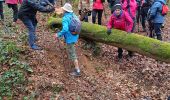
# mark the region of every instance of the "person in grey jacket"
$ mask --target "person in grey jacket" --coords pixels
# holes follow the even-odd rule
[[[150,9],[150,15],[149,20],[152,21],[154,28],[154,30],[156,34],[158,40],[162,40],[161,29],[162,24],[163,24],[165,19],[165,15],[162,15],[162,11],[161,13],[163,4],[166,4],[165,0],[155,0]]]
[[[1,20],[4,20],[3,8],[3,4],[4,0],[0,0],[0,16]]]

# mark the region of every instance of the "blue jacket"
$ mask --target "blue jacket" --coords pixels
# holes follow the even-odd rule
[[[150,12],[150,16],[152,21],[153,20],[153,23],[164,23],[164,21],[165,19],[164,16],[161,14],[161,11],[162,11],[162,6],[163,6],[163,4],[165,4],[166,3],[165,0],[156,0],[154,2],[150,9],[151,12]],[[163,3],[163,4],[162,3]]]
[[[76,43],[78,41],[79,35],[78,34],[76,35],[72,35],[72,34],[69,30],[69,25],[71,22],[71,20],[70,20],[74,13],[66,12],[65,12],[63,17],[62,20],[62,30],[58,33],[58,37],[63,37],[64,35],[65,41],[67,44]]]

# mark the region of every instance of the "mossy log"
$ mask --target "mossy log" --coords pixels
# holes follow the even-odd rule
[[[112,31],[111,35],[107,35],[106,32],[107,28],[105,26],[101,26],[94,24],[83,22],[82,26],[82,30],[80,36],[81,38],[88,39],[98,42],[114,46],[126,49],[127,50],[129,50],[152,58],[158,60],[165,62],[170,63],[170,43],[165,42],[154,39],[144,36],[136,34],[127,34],[127,32],[122,31],[114,29],[112,29]],[[60,27],[61,29],[61,23],[62,19],[60,18],[58,18],[50,17],[48,21],[48,25],[52,28],[53,27]]]

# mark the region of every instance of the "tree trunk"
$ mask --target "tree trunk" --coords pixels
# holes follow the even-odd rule
[[[143,55],[153,58],[157,60],[163,61],[169,63],[170,61],[170,43],[165,42],[154,39],[140,35],[131,33],[132,34],[129,34],[126,32],[114,29],[112,29],[112,31],[111,35],[107,35],[106,33],[107,29],[105,26],[100,26],[100,25],[83,22],[82,25],[82,30],[80,36],[81,38],[88,39],[98,42],[114,46],[118,47],[123,48],[130,51],[136,52]],[[60,27],[61,29],[61,18],[56,18],[52,17],[48,19],[48,24],[51,28],[54,27]]]

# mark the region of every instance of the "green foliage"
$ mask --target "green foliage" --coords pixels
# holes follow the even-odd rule
[[[29,66],[27,63],[19,61],[19,56],[21,51],[14,42],[8,41],[9,42],[4,41],[0,41],[0,64],[3,68],[3,66],[8,66],[8,69],[6,71],[2,72],[1,71],[0,80],[0,100],[4,97],[7,97],[8,99],[12,99],[12,97],[20,91],[22,91],[22,89],[27,81],[25,77],[27,72],[33,72],[33,71]]]
[[[10,42],[8,42],[0,41],[0,65],[1,65],[9,63],[14,62],[18,59],[20,51],[22,51],[18,48],[17,48],[16,44],[13,42],[8,41]]]
[[[16,91],[15,88],[19,85],[23,83],[25,81],[24,74],[22,71],[18,70],[11,69],[3,73],[1,77],[0,78],[0,96],[7,96],[12,97],[13,93],[11,92]]]

